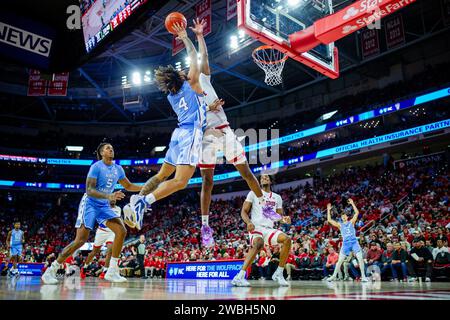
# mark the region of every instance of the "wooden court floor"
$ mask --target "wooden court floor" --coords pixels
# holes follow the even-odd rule
[[[336,282],[330,283],[322,281],[292,281],[290,287],[277,287],[273,281],[251,281],[252,287],[246,288],[238,288],[231,286],[230,281],[222,280],[199,280],[129,279],[128,283],[115,284],[96,278],[88,278],[81,280],[77,277],[66,278],[57,285],[43,285],[38,277],[23,276],[16,280],[0,276],[0,300],[127,300],[200,300],[209,299],[232,300],[271,300],[275,299],[286,300],[416,300],[450,300],[450,282],[414,283],[402,283],[380,282],[367,283],[353,282]]]

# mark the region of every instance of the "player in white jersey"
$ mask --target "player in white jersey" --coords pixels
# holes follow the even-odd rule
[[[275,219],[274,215],[268,214],[267,209],[262,207],[252,190],[248,195],[244,203],[241,211],[241,215],[244,221],[247,225],[247,229],[250,237],[251,248],[247,255],[241,270],[232,280],[232,285],[237,286],[251,286],[245,278],[246,271],[253,261],[258,253],[263,249],[264,245],[274,246],[278,244],[282,245],[280,253],[280,259],[278,268],[272,276],[272,279],[277,282],[280,286],[288,286],[289,284],[284,278],[283,273],[290,250],[291,246],[291,238],[280,230],[273,228]],[[283,216],[282,200],[281,196],[271,191],[271,180],[268,174],[262,174],[260,180],[267,206],[270,206],[272,210],[276,211],[278,216],[277,221],[281,221],[284,223],[291,224],[290,216]]]
[[[104,275],[105,275],[108,269],[111,257],[112,247],[112,243],[114,242],[115,236],[114,232],[105,225],[100,223],[97,228],[94,241],[93,250],[89,254],[87,258],[81,271],[81,278],[85,278],[85,271],[93,260],[93,258],[99,254],[103,245],[106,245],[107,249],[105,260],[105,264],[103,268],[102,272],[99,277],[100,279],[104,279]],[[121,208],[112,204],[111,206],[112,210],[116,213],[117,217],[121,217]]]
[[[201,233],[203,246],[210,247],[214,245],[213,232],[209,225],[209,217],[211,198],[213,187],[213,179],[217,156],[217,151],[222,151],[227,161],[235,165],[240,174],[246,181],[249,187],[255,194],[261,203],[264,203],[264,197],[257,179],[253,174],[248,164],[242,144],[237,140],[236,136],[229,126],[226,115],[222,107],[224,103],[217,95],[211,84],[211,74],[209,66],[207,49],[203,34],[204,20],[195,19],[194,26],[190,28],[196,35],[199,45],[199,51],[201,59],[200,69],[199,82],[204,94],[204,100],[208,106],[206,116],[206,128],[203,136],[201,160],[198,165],[201,170],[202,179],[201,202],[201,210],[202,224]],[[140,193],[142,195],[152,192],[160,183],[164,181],[174,172],[176,168],[164,163],[159,172],[147,181]],[[125,212],[129,208],[124,208]]]

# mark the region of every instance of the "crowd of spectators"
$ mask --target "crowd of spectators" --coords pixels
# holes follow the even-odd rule
[[[341,242],[339,231],[328,224],[324,212],[327,203],[331,202],[338,211],[350,209],[341,204],[344,198],[352,197],[361,212],[356,226],[367,265],[375,265],[380,268],[383,279],[413,279],[423,271],[426,278],[436,279],[442,273],[448,272],[448,243],[450,239],[450,223],[448,191],[449,183],[449,171],[446,161],[424,167],[406,167],[394,169],[381,166],[369,166],[362,168],[349,168],[328,177],[314,177],[313,184],[280,191],[283,201],[285,214],[291,216],[292,225],[279,225],[292,239],[293,245],[289,257],[286,271],[290,279],[321,279],[333,272]],[[145,271],[150,277],[164,277],[167,263],[172,262],[232,259],[242,259],[249,248],[245,225],[239,216],[244,197],[237,197],[231,200],[215,200],[211,206],[210,224],[215,232],[216,245],[208,250],[200,246],[199,191],[191,189],[162,201],[146,215],[141,233],[146,235]],[[68,195],[24,192],[2,192],[2,199],[0,260],[6,256],[4,240],[14,218],[21,219],[26,241],[24,256],[26,262],[51,262],[55,256],[74,236],[73,224],[76,217],[79,194]],[[279,246],[264,248],[258,255],[248,273],[251,279],[268,279],[276,267],[279,256]],[[121,271],[128,276],[140,274],[133,242],[124,247],[120,262]],[[344,266],[345,279],[358,279],[360,274],[351,256]],[[94,260],[87,274],[97,276],[104,264],[104,256]],[[130,241],[139,234],[134,228],[128,232]],[[72,261],[81,265],[82,258],[79,252],[79,258]]]

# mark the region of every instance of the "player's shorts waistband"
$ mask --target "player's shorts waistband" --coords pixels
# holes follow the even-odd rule
[[[213,128],[219,130],[221,129],[224,129],[230,126],[228,125],[230,124],[225,124],[221,125]]]

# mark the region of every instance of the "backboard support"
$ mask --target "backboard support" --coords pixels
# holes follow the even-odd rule
[[[409,5],[416,2],[416,0],[357,0],[334,14],[332,0],[237,0],[238,6],[238,28],[244,29],[248,34],[262,42],[275,48],[285,53],[290,57],[306,65],[331,78],[337,78],[339,74],[338,52],[334,42],[364,27],[372,25],[377,21],[404,8]]]
[[[243,29],[252,37],[267,45],[270,45],[284,53],[291,58],[331,78],[335,79],[339,77],[339,70],[338,51],[333,42],[326,44],[320,44],[306,52],[300,52],[292,48],[290,44],[290,35],[308,28],[313,25],[315,21],[333,13],[332,0],[238,0],[238,28]]]

